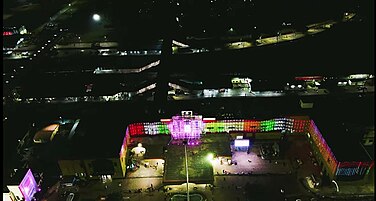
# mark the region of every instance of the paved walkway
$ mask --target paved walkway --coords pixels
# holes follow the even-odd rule
[[[93,43],[82,42],[78,42],[76,43],[70,43],[65,45],[61,44],[55,45],[56,47],[56,49],[61,49],[84,48],[93,48],[92,45]],[[99,42],[98,45],[98,47],[103,48],[111,48],[118,47],[118,43],[116,42]]]
[[[260,144],[254,144],[250,153],[237,151],[233,153],[232,161],[238,165],[230,165],[224,160],[221,165],[220,160],[216,160],[212,163],[213,165],[214,172],[216,175],[237,174],[292,174],[292,169],[291,165],[290,160],[283,159],[273,160],[264,160],[259,157],[260,151]],[[224,169],[227,173],[223,172]]]

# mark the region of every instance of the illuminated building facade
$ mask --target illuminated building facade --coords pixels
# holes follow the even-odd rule
[[[233,86],[233,88],[249,88],[251,91],[251,85],[252,79],[248,78],[233,78],[231,81],[231,82]]]
[[[204,124],[203,123],[202,116],[198,115],[192,115],[192,113],[186,114],[182,113],[182,115],[180,116],[174,116],[173,115],[172,120],[173,121],[168,124],[169,131],[170,129],[172,139],[186,139],[190,140],[193,139],[199,139],[202,133]]]
[[[19,185],[9,185],[6,187],[10,190],[9,195],[11,199],[11,200],[16,201],[24,200],[25,201],[30,201],[32,200],[34,195],[39,189],[36,181],[31,171],[31,169],[28,169],[25,175]]]
[[[27,34],[27,31],[25,27],[26,26],[22,26],[18,28],[16,27],[3,27],[3,36],[9,36],[19,34]]]
[[[307,132],[308,139],[312,142],[313,149],[318,150],[322,162],[323,160],[324,168],[328,173],[330,178],[336,178],[341,179],[341,178],[345,179],[351,177],[357,177],[361,178],[365,175],[368,174],[371,169],[374,165],[374,161],[341,161],[337,160],[334,154],[324,138],[317,127],[313,120],[311,120]]]
[[[250,133],[265,135],[271,134],[276,132],[283,133],[287,135],[293,134],[306,135],[308,139],[311,143],[314,150],[318,150],[318,156],[323,164],[323,168],[331,179],[337,179],[354,176],[363,176],[369,173],[374,164],[374,161],[338,161],[318,129],[313,120],[311,120],[307,117],[294,116],[288,117],[277,118],[266,120],[217,120],[214,118],[203,118],[200,116],[187,116],[181,115],[183,116],[175,116],[170,119],[163,119],[159,122],[149,123],[136,123],[128,125],[126,137],[135,137],[145,135],[166,135],[171,134],[173,139],[197,139],[202,134],[206,133],[208,134],[237,132]]]
[[[302,119],[294,117],[288,118],[279,118],[268,120],[217,120],[209,118],[203,118],[197,115],[189,118],[182,116],[175,116],[171,119],[164,119],[160,122],[146,123],[134,123],[129,125],[128,129],[131,136],[144,135],[151,135],[170,134],[174,136],[173,138],[182,138],[181,136],[193,134],[186,134],[189,129],[194,132],[193,136],[197,136],[202,133],[214,133],[237,132],[258,132],[281,131],[285,131],[291,133],[304,133],[309,123],[308,119]]]

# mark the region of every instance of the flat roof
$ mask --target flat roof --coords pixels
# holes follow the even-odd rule
[[[21,168],[23,169],[17,169],[17,171],[13,174],[9,175],[9,177],[5,178],[4,177],[4,181],[3,184],[6,185],[16,185],[18,186],[21,182],[25,176],[27,172],[30,169],[26,168]]]
[[[362,133],[358,133],[357,131],[351,129],[347,129],[337,122],[329,121],[331,122],[320,120],[314,120],[315,123],[328,145],[331,149],[336,158],[340,162],[363,161],[372,161],[372,159],[367,155],[366,151],[362,146],[359,137]]]
[[[47,142],[51,140],[51,134],[52,136],[54,132],[56,132],[55,130],[59,128],[59,124],[51,124],[47,126],[40,130],[35,134],[33,139],[35,143],[42,143]]]
[[[67,159],[91,159],[110,158],[114,158],[119,157],[119,153],[122,145],[125,134],[125,128],[124,130],[107,122],[99,120],[89,121],[91,120],[81,120],[79,124],[76,129],[75,133],[71,139],[68,139],[68,135],[58,135],[54,138],[59,138],[53,141],[56,146],[56,152],[58,159],[62,160]]]

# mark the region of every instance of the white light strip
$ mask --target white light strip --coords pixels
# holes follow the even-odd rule
[[[203,118],[203,121],[215,121],[217,119],[215,118]]]
[[[155,83],[153,84],[152,84],[137,91],[136,94],[144,93],[145,91],[150,90],[156,87],[156,83]]]
[[[114,73],[125,73],[123,74],[130,73],[139,73],[143,71],[151,68],[156,66],[160,64],[160,60],[158,60],[156,61],[151,63],[147,65],[140,68],[132,69],[103,69],[97,68],[94,72],[94,74]]]
[[[177,41],[173,40],[172,43],[178,46],[183,47],[190,47],[188,45],[181,43]]]

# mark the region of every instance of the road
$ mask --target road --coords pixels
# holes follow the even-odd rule
[[[328,29],[332,28],[334,24],[340,23],[330,20],[328,21],[311,24],[306,26],[307,30],[302,32],[300,31],[292,30],[287,33],[283,33],[283,30],[278,31],[275,36],[270,36],[263,38],[260,35],[260,38],[255,40],[249,36],[239,38],[240,41],[222,44],[215,44],[220,46],[208,49],[209,48],[192,48],[187,45],[181,46],[177,46],[173,48],[173,54],[189,54],[213,51],[218,51],[235,49],[239,49],[262,46],[276,44],[282,42],[292,41],[304,37],[317,34]],[[84,1],[80,0],[76,0],[65,7],[53,16],[51,17],[49,21],[45,23],[33,31],[33,35],[39,35],[49,23],[53,23],[59,19],[67,18],[66,14],[72,15],[72,13],[77,12],[79,5]],[[110,55],[117,56],[138,55],[142,56],[149,55],[160,55],[161,53],[160,49],[142,51],[135,49],[134,50],[120,51],[116,53],[104,54],[96,54],[99,56],[106,56]],[[74,42],[66,45],[56,45],[57,49],[61,52],[61,49],[65,49],[64,54],[58,53],[57,57],[67,56],[69,52],[75,49],[87,48],[91,48],[91,43],[76,43]],[[98,48],[100,49],[117,47],[117,42],[111,42],[111,46],[107,40],[98,42],[104,45]],[[341,22],[344,23],[353,20],[356,14],[354,13],[345,13]],[[15,53],[5,59],[20,59],[27,58],[28,56]],[[36,50],[32,55],[36,56],[41,50],[39,45],[38,48],[39,50],[27,48],[31,51]],[[46,50],[50,50],[49,46]]]
[[[210,98],[236,97],[278,97],[287,95],[288,94],[284,91],[250,91],[246,89],[225,89],[225,91],[224,92],[220,92],[216,89],[206,89],[202,90],[195,90],[190,93],[191,94],[186,94],[176,95],[172,96],[173,100],[187,100],[191,99]],[[296,94],[300,96],[321,95],[325,95],[329,93],[329,91],[325,89],[320,89],[316,91],[313,90],[301,92],[296,92]]]

